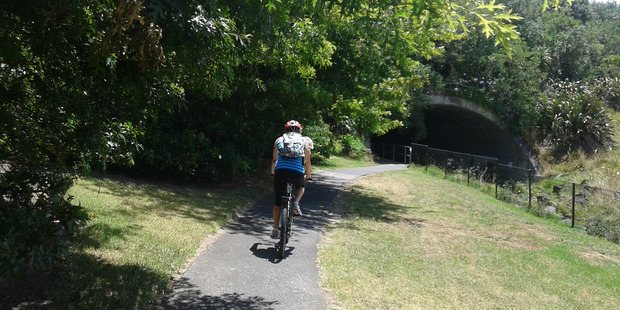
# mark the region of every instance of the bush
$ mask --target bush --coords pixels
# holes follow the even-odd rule
[[[330,157],[341,153],[343,148],[341,143],[334,139],[334,135],[329,131],[329,126],[322,121],[317,122],[319,123],[308,125],[304,127],[303,135],[310,137],[313,141],[314,145],[314,149],[312,152],[312,160],[320,162],[325,160]]]
[[[2,200],[2,208],[0,208],[0,265],[0,284],[13,278],[23,272],[42,269],[53,266],[54,262],[68,253],[68,243],[70,239],[87,220],[87,215],[81,207],[71,204],[71,197],[64,196],[73,181],[73,176],[59,171],[43,171],[34,167],[13,162],[4,174],[0,175],[2,179],[0,183],[0,196]]]
[[[617,77],[613,78],[607,78],[599,79],[595,81],[596,85],[597,93],[608,106],[616,111],[620,111],[620,78]]]
[[[562,82],[552,84],[548,91],[549,98],[546,103],[540,104],[539,109],[542,116],[539,123],[541,137],[539,138],[552,147],[554,157],[558,158],[580,150],[589,156],[599,151],[613,148],[615,144],[613,140],[614,131],[609,118],[605,104],[590,85],[573,82]]]
[[[367,154],[367,149],[361,138],[361,137],[352,134],[349,134],[339,137],[343,147],[342,152],[343,155],[353,158],[364,158]]]

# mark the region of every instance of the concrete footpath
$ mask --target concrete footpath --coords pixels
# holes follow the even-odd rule
[[[304,215],[293,223],[292,235],[286,250],[288,254],[281,261],[277,256],[275,245],[276,241],[269,238],[272,225],[273,194],[268,194],[224,228],[222,234],[199,256],[182,276],[171,293],[162,304],[162,309],[325,309],[325,299],[324,292],[320,285],[320,276],[317,264],[318,244],[321,240],[323,229],[330,219],[330,211],[337,194],[353,180],[358,177],[385,171],[406,169],[407,165],[397,164],[383,164],[378,166],[361,168],[321,171],[313,174],[313,181],[307,185],[306,193],[301,201],[301,205]]]

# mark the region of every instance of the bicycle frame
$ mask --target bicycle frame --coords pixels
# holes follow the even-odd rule
[[[278,253],[280,258],[284,258],[286,244],[287,244],[291,234],[291,228],[293,220],[292,210],[292,206],[294,199],[293,189],[293,185],[288,179],[287,181],[286,194],[281,197],[282,202],[281,207],[279,223],[280,235],[280,239],[278,245]]]

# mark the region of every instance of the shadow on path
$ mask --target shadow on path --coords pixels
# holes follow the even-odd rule
[[[190,283],[187,278],[182,278],[177,284],[178,288],[183,289],[183,292],[177,296],[173,302],[167,304],[165,309],[169,310],[182,309],[186,309],[190,308],[195,309],[254,309],[261,310],[276,309],[273,307],[279,303],[276,301],[270,301],[258,296],[247,296],[243,294],[235,293],[227,293],[215,296],[204,294],[197,286]]]
[[[384,171],[406,169],[405,165],[388,164],[375,167],[322,171],[313,174],[315,180],[307,184],[306,193],[301,202],[303,216],[294,220],[291,239],[286,248],[286,255],[284,259],[279,259],[275,248],[276,240],[270,239],[269,234],[273,225],[272,212],[274,201],[273,193],[269,193],[225,227],[225,232],[205,251],[200,255],[188,269],[163,304],[165,309],[286,309],[325,310],[325,294],[319,284],[321,280],[316,262],[318,255],[317,244],[321,241],[323,230],[334,218],[331,210],[338,195],[350,182],[358,177]],[[382,201],[375,201],[376,205],[386,209],[377,214],[368,214],[368,216],[382,216],[385,221],[395,220],[383,213],[396,208]]]

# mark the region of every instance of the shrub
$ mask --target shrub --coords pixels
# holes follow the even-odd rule
[[[367,148],[363,142],[361,137],[352,134],[348,134],[340,137],[341,142],[343,147],[342,154],[352,158],[362,158],[367,155]]]
[[[541,138],[544,142],[552,147],[554,157],[558,158],[580,150],[589,155],[605,149],[611,149],[614,145],[613,136],[614,132],[604,103],[591,86],[574,82],[559,82],[551,85],[548,91],[548,100],[538,107],[542,115],[539,124]]]
[[[322,161],[334,155],[341,153],[343,148],[341,143],[335,139],[333,133],[330,133],[329,126],[319,119],[319,122],[315,124],[311,124],[304,127],[303,134],[311,138],[314,144],[314,149],[312,152],[312,157],[313,161]]]
[[[611,108],[617,111],[620,111],[620,78],[616,77],[617,78],[606,78],[595,80],[597,92],[604,102]]]
[[[0,193],[2,204],[0,211],[0,264],[0,285],[5,282],[24,272],[51,267],[57,260],[68,253],[68,243],[70,239],[87,220],[87,215],[81,207],[71,204],[71,197],[66,197],[65,193],[72,184],[73,177],[66,173],[55,171],[43,171],[39,168],[12,162],[6,172],[1,174]]]

